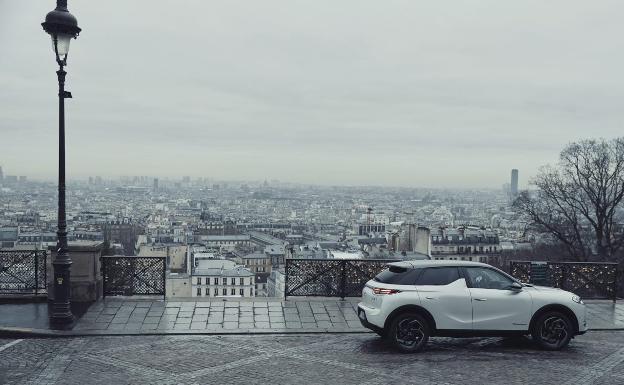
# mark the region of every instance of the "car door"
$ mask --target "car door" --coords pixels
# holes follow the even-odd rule
[[[417,287],[421,301],[421,305],[433,315],[437,329],[446,330],[468,330],[472,329],[472,307],[470,294],[465,279],[460,276],[458,267],[431,267],[424,268],[417,281]]]
[[[528,329],[531,315],[532,299],[530,294],[524,290],[511,290],[510,285],[516,281],[493,268],[481,267],[465,267],[463,271],[468,285],[472,303],[473,319],[472,325],[474,330],[507,330],[512,331]]]

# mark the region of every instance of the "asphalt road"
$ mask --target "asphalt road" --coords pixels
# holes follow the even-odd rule
[[[590,332],[573,340],[568,348],[559,352],[538,351],[528,339],[477,338],[465,339],[433,338],[425,352],[411,355],[397,353],[374,334],[354,334],[174,336],[92,337],[11,340],[0,338],[0,384],[247,384],[471,384],[624,384],[624,332]]]

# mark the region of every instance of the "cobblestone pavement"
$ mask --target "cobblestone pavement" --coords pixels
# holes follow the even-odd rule
[[[367,385],[388,384],[624,384],[624,332],[595,331],[576,338],[569,347],[559,352],[538,351],[528,339],[477,338],[463,339],[433,338],[424,352],[411,355],[397,353],[378,337],[372,334],[334,334],[228,335],[105,336],[12,340],[0,340],[0,384],[173,384],[363,384]]]
[[[199,334],[237,332],[248,333],[269,332],[348,332],[365,331],[358,319],[356,311],[358,299],[341,300],[294,300],[284,301],[255,299],[251,301],[152,301],[146,300],[140,301],[108,299],[94,304],[84,315],[73,330],[78,333],[93,334],[107,334],[124,333],[139,334],[168,333],[195,333]],[[611,329],[624,328],[624,304],[607,301],[593,301],[588,303],[589,327],[595,329]]]

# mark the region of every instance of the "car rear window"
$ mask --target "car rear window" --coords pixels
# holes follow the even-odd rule
[[[391,265],[388,269],[384,270],[373,278],[376,282],[391,284],[407,284],[414,285],[420,271],[420,269],[415,269],[396,266]]]
[[[419,277],[417,285],[446,285],[451,283],[459,279],[459,273],[457,267],[437,267],[435,268],[426,268]]]

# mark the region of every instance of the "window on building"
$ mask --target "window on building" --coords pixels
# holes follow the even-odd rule
[[[197,287],[197,296],[201,296],[201,287]]]
[[[219,284],[219,279],[220,278],[216,277],[214,279],[214,284],[217,285]]]
[[[224,288],[222,290],[222,295],[225,295],[223,296],[227,295],[227,290],[228,289]]]
[[[239,278],[239,285],[243,286],[241,285],[245,284],[242,282],[244,282],[244,278],[240,277],[242,278]]]
[[[240,296],[244,296],[244,289],[239,289],[239,292]]]
[[[235,278],[231,278],[231,285],[235,285]]]
[[[235,295],[236,293],[236,289],[232,288],[231,291],[231,295]]]

